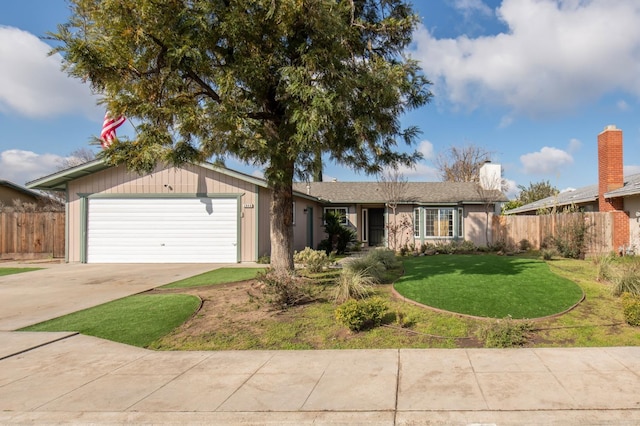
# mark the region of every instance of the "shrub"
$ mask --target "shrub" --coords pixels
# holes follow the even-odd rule
[[[620,265],[620,272],[612,278],[613,283],[612,292],[614,296],[618,296],[624,293],[629,293],[636,296],[640,296],[640,264],[637,262],[633,262]]]
[[[359,300],[349,300],[338,307],[335,311],[335,317],[338,322],[346,326],[352,331],[359,331],[378,326],[381,324],[387,309],[386,302],[380,298],[376,297],[371,299]]]
[[[586,223],[583,214],[577,214],[572,217],[563,225],[558,228],[557,235],[553,238],[553,242],[560,255],[566,258],[584,259],[585,255],[585,248],[588,236],[588,232],[590,225]]]
[[[262,264],[270,264],[270,257],[268,254],[264,254],[258,258],[257,263]]]
[[[604,281],[610,281],[613,277],[613,265],[614,257],[609,254],[607,255],[600,255],[593,258],[593,261],[596,266],[597,281],[603,282]]]
[[[640,326],[640,296],[627,293],[623,293],[622,295],[623,313],[626,321],[629,325],[636,326]]]
[[[467,240],[464,240],[457,243],[457,251],[462,252],[468,253],[472,253],[477,251],[477,248],[475,244],[471,241]]]
[[[365,256],[368,258],[383,265],[384,269],[393,269],[399,266],[399,260],[397,259],[394,251],[389,249],[383,248],[378,248],[371,251]]]
[[[490,251],[498,252],[502,251],[504,252],[507,248],[507,244],[504,240],[499,240],[490,245],[489,243],[488,247]]]
[[[416,321],[414,317],[406,314],[405,312],[398,310],[395,313],[395,324],[398,326],[402,328],[406,328],[410,327],[416,323]]]
[[[522,251],[529,251],[531,248],[531,244],[528,239],[521,239],[519,243],[519,249]]]
[[[343,225],[341,222],[343,217],[340,213],[328,212],[323,216],[325,233],[329,236],[327,239],[321,241],[318,246],[318,250],[323,250],[328,254],[335,250],[338,254],[342,254],[346,252],[348,246],[356,241],[357,234],[355,230]]]
[[[324,239],[319,242],[317,246],[317,250],[323,251],[327,254],[330,254],[333,250],[333,246],[332,242],[328,239]]]
[[[329,259],[326,252],[322,250],[314,250],[310,247],[306,247],[305,249],[299,252],[294,252],[294,262],[304,264],[310,272],[321,272],[325,266],[329,263]]]
[[[283,310],[289,307],[308,303],[315,300],[314,289],[302,278],[285,271],[269,269],[268,271],[257,273],[256,280],[262,285],[263,297],[265,302],[277,309]]]
[[[522,346],[527,343],[529,335],[533,328],[532,324],[526,321],[515,321],[509,316],[501,320],[496,321],[481,327],[478,333],[479,337],[484,341],[484,346],[488,348],[507,348],[511,347]]]
[[[356,271],[348,269],[343,269],[336,282],[336,287],[333,293],[333,300],[337,303],[342,303],[349,299],[358,298],[362,299],[370,295],[373,291],[372,285],[375,283],[373,279],[366,271]]]
[[[545,249],[541,252],[543,260],[551,260],[555,254],[555,250],[551,249]]]
[[[385,270],[385,266],[374,258],[367,255],[368,256],[354,258],[345,262],[343,271],[349,271],[355,273],[362,273],[371,278],[373,282],[378,283],[382,281]]]

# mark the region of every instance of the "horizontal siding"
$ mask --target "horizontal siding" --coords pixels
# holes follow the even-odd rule
[[[240,261],[252,261],[257,258],[255,241],[256,229],[256,186],[252,183],[195,165],[186,165],[181,168],[158,168],[150,174],[142,175],[129,171],[123,166],[116,166],[70,182],[68,191],[69,195],[69,239],[69,262],[81,262],[82,228],[81,195],[93,195],[98,194],[108,196],[126,195],[132,197],[139,195],[161,197],[165,195],[176,196],[194,196],[198,194],[233,194],[241,197],[241,206],[252,205],[253,208],[241,208],[241,239],[239,243],[241,247]]]

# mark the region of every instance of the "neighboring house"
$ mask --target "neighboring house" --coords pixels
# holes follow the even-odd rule
[[[43,197],[40,193],[31,190],[7,180],[0,180],[0,206],[12,207],[16,202],[16,201],[20,203],[35,204],[39,203]]]
[[[129,171],[123,166],[108,166],[101,160],[95,160],[28,183],[29,188],[64,191],[67,199],[67,261],[72,262],[106,263],[199,262],[248,262],[270,253],[269,207],[270,192],[265,180],[208,163],[185,165],[181,168],[159,167],[151,174],[141,175]],[[394,216],[376,182],[343,183],[339,182],[294,184],[294,249],[300,250],[307,246],[314,247],[324,238],[323,215],[329,210],[344,213],[345,223],[356,230],[358,239],[372,245],[386,245],[388,236],[388,225],[402,222],[411,226],[403,230],[404,244],[467,239],[477,244],[486,244],[485,235],[486,220],[506,199],[499,189],[484,188],[474,183],[409,183],[406,196],[399,202]],[[489,164],[483,168],[485,177],[493,176],[500,166]]]
[[[568,208],[588,212],[611,212],[614,216],[613,247],[617,249],[632,246],[640,249],[640,173],[624,177],[623,172],[623,132],[614,125],[608,125],[598,136],[598,184],[582,187],[572,191],[568,191],[505,212],[505,214],[530,215],[543,211],[548,212],[560,212]]]

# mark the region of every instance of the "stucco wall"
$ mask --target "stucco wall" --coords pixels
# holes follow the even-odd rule
[[[83,221],[81,205],[81,196],[96,194],[114,194],[126,196],[148,195],[194,196],[198,194],[206,195],[241,194],[240,241],[240,261],[253,261],[257,259],[255,239],[257,222],[256,218],[257,202],[255,185],[240,179],[194,165],[186,165],[181,168],[158,168],[150,174],[141,176],[136,173],[128,171],[124,166],[113,167],[70,182],[68,190],[68,262],[81,262],[82,226]]]

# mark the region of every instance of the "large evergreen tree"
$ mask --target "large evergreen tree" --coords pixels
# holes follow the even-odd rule
[[[63,56],[68,74],[88,81],[96,92],[103,94],[106,106],[114,114],[122,114],[141,123],[134,141],[117,141],[103,154],[110,165],[123,163],[140,172],[150,172],[158,162],[174,165],[229,155],[265,168],[265,177],[271,190],[271,265],[277,269],[292,269],[292,182],[295,177],[305,178],[318,169],[318,155],[367,173],[378,173],[386,164],[412,164],[420,154],[398,152],[398,141],[412,145],[419,131],[415,127],[401,128],[398,117],[406,111],[426,104],[430,98],[429,84],[416,62],[402,56],[418,20],[408,3],[398,0],[71,0],[72,17],[52,36],[62,43],[57,49]]]

